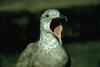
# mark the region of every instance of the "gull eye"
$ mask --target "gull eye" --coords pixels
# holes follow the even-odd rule
[[[46,17],[49,17],[49,15],[46,15]]]

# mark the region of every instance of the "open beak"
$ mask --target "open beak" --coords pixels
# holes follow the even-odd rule
[[[61,39],[61,34],[63,26],[67,21],[67,20],[66,16],[60,15],[60,17],[53,18],[50,24],[50,28],[51,30],[57,38],[59,38],[60,41]]]

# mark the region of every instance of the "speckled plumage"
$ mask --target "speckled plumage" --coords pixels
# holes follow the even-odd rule
[[[49,25],[51,25],[47,22],[49,22],[53,19],[51,18],[58,17],[59,17],[60,14],[58,10],[52,9],[48,9],[50,10],[45,11],[41,17],[40,23],[41,21],[40,28],[40,33],[41,31],[40,35],[40,39],[35,43],[30,43],[23,52],[19,58],[17,63],[16,66],[17,67],[66,67],[66,65],[68,62],[68,56],[64,49],[63,49],[62,45],[61,38],[60,39],[55,36],[50,30]],[[49,14],[51,17],[48,19],[49,18],[45,19],[45,15],[46,15]]]

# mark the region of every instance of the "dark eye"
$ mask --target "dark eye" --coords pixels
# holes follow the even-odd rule
[[[49,15],[46,15],[46,17],[49,17]]]

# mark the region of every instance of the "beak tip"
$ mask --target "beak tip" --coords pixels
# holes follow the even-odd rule
[[[65,22],[66,24],[67,22],[67,17],[63,15],[60,15],[60,18],[64,20]]]

